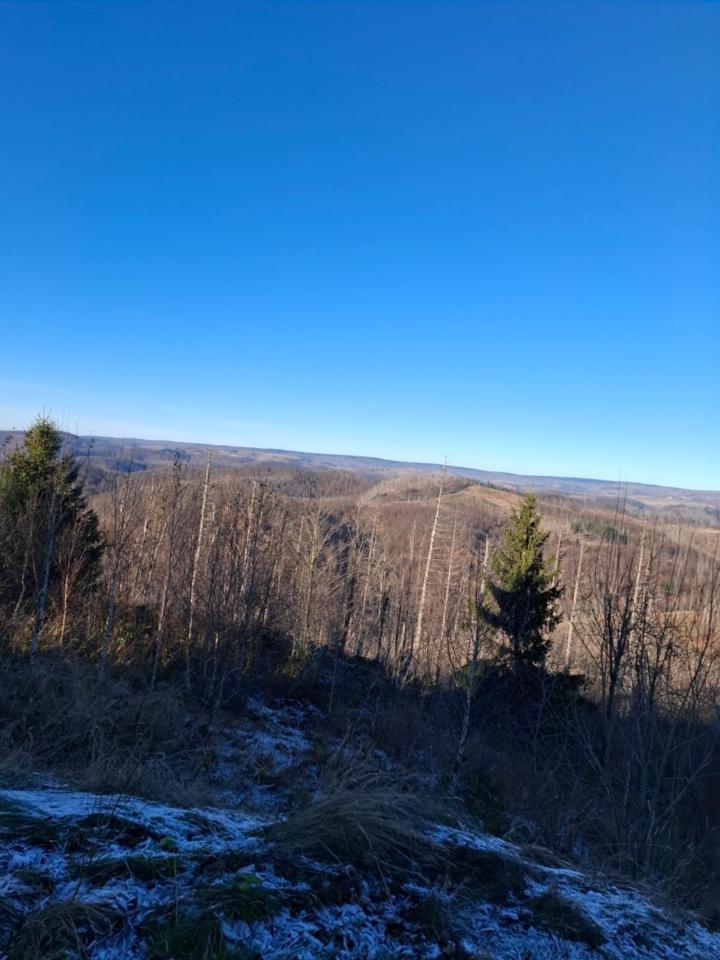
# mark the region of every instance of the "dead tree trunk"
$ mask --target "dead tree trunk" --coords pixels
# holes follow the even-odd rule
[[[471,642],[470,661],[467,667],[467,673],[463,717],[456,755],[451,791],[456,790],[459,773],[464,757],[464,753],[469,731],[471,714],[477,678],[477,671],[483,635],[484,624],[482,618],[482,610],[485,598],[487,570],[489,561],[489,536],[486,535],[484,551],[479,580],[476,584],[475,596],[472,598],[471,623],[472,638]]]
[[[357,653],[360,657],[364,655],[365,624],[365,618],[369,588],[374,560],[375,544],[377,532],[378,515],[376,510],[373,520],[369,545],[363,591],[358,629],[360,638],[356,648]]]
[[[440,513],[446,471],[444,467],[441,475],[435,513],[430,535],[420,595],[413,643],[413,647],[421,654],[424,620],[427,597],[427,591]]]
[[[180,463],[178,459],[173,468],[172,493],[171,498],[170,515],[168,523],[168,540],[167,561],[156,630],[155,645],[151,678],[151,689],[155,688],[163,643],[168,601],[172,584],[172,578],[174,562],[174,550],[176,535],[176,529],[177,513],[180,496]]]
[[[564,661],[566,671],[569,671],[572,659],[572,647],[573,639],[574,621],[577,603],[582,566],[584,547],[584,543],[581,541],[573,592],[572,601],[568,625],[568,631],[566,640]]]
[[[451,588],[456,537],[457,523],[457,514],[454,515],[447,574],[443,602],[443,607],[441,625],[436,662],[436,674],[439,673],[439,668],[440,652],[444,647],[447,637],[447,626],[449,602]]]
[[[191,570],[188,622],[186,639],[185,674],[185,687],[188,692],[191,686],[191,653],[196,597],[197,575],[203,542],[208,494],[210,484],[211,462],[211,451],[208,449],[206,467],[203,484],[203,490],[194,555]]]

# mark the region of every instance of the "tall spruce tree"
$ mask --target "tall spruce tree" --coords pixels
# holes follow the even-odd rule
[[[543,549],[549,533],[541,529],[541,519],[534,495],[528,495],[513,513],[503,532],[503,539],[493,558],[492,569],[493,576],[489,584],[491,599],[486,615],[491,625],[504,632],[509,641],[509,653],[515,669],[543,666],[549,648],[551,632],[562,618],[556,607],[563,590],[555,581],[555,574],[543,556]]]
[[[6,620],[14,621],[19,616],[34,613],[33,649],[51,599],[63,574],[62,565],[74,564],[73,581],[76,590],[88,589],[97,575],[103,547],[96,514],[88,506],[84,496],[79,464],[71,456],[62,454],[62,439],[55,423],[40,416],[25,434],[23,446],[11,453],[0,470],[0,597]]]

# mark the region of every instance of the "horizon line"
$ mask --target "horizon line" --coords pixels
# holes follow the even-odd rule
[[[81,434],[61,429],[61,433],[86,441],[109,440],[124,443],[157,443],[169,446],[178,445],[196,447],[204,449],[211,448],[242,450],[263,453],[289,454],[322,457],[339,457],[357,460],[371,460],[381,464],[403,468],[417,467],[426,469],[435,468],[440,472],[444,465],[440,462],[396,459],[369,454],[315,451],[276,447],[251,446],[229,443],[206,442],[194,440],[172,440],[161,437],[114,436],[106,434]],[[557,481],[595,483],[610,485],[620,490],[624,487],[638,486],[692,493],[720,494],[720,489],[674,485],[627,479],[610,480],[606,478],[574,475],[523,473],[507,470],[447,463],[449,469],[471,471],[492,475],[499,475],[522,480]],[[27,430],[14,428],[0,428],[0,432],[22,434]]]

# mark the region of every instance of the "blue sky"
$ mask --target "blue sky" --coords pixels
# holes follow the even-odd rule
[[[41,409],[78,432],[365,454],[508,470],[720,488],[719,361],[720,335],[720,3],[368,3],[3,3],[0,11],[0,426],[23,426]]]

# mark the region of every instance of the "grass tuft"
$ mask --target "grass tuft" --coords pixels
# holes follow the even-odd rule
[[[205,815],[195,810],[186,812],[183,816],[183,820],[199,831],[202,835],[217,836],[226,839],[230,838],[228,831],[222,824]]]
[[[82,817],[69,828],[67,838],[67,846],[69,851],[81,851],[94,846],[100,841],[131,847],[147,840],[158,840],[158,834],[146,825],[112,813],[95,812]]]
[[[45,894],[50,894],[55,888],[56,882],[52,875],[46,871],[32,866],[23,866],[13,871],[13,877],[26,887]]]
[[[149,960],[253,960],[253,954],[241,946],[229,944],[223,933],[222,921],[210,911],[201,911],[176,909],[160,912],[149,925],[148,948]]]
[[[93,946],[111,934],[120,916],[115,910],[100,904],[88,904],[78,900],[55,901],[45,907],[27,914],[12,936],[7,951],[7,960],[66,960],[70,957],[90,957]]]
[[[256,855],[245,850],[230,850],[220,853],[202,853],[194,857],[200,872],[211,878],[220,878],[236,873],[254,862]]]
[[[450,916],[447,902],[435,892],[431,891],[417,899],[407,911],[405,915],[407,919],[429,939],[441,943],[452,940],[453,932],[450,922]]]
[[[482,899],[498,905],[519,900],[524,896],[529,868],[519,860],[504,854],[488,850],[479,850],[464,846],[455,846],[448,851],[448,859],[445,864],[446,880],[450,885],[456,886],[459,894],[468,899]]]
[[[143,882],[148,882],[172,879],[182,872],[181,862],[178,857],[143,855],[139,854],[120,858],[104,857],[75,865],[73,872],[76,877],[87,879],[91,883],[101,885],[114,878],[132,877]]]
[[[57,825],[48,819],[32,813],[21,805],[4,798],[0,798],[0,840],[23,841],[30,845],[51,849],[61,845],[61,836]]]
[[[586,944],[592,948],[596,948],[602,945],[606,939],[601,928],[583,913],[576,905],[552,890],[547,890],[528,901],[526,905],[533,911],[534,925],[558,934],[563,939]]]
[[[306,804],[286,819],[275,824],[267,831],[267,837],[281,853],[302,854],[335,861],[377,867],[380,871],[417,869],[418,865],[436,857],[439,849],[428,840],[427,833],[430,800],[420,795],[409,781],[392,779],[360,761],[331,763],[322,774],[316,791]]]

